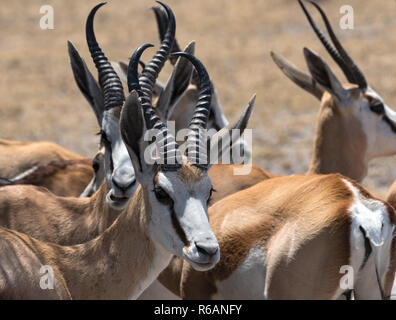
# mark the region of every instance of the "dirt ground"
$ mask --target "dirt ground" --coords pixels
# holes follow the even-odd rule
[[[234,119],[253,93],[257,93],[256,106],[252,117],[254,162],[271,172],[289,174],[306,172],[310,161],[318,101],[297,87],[282,74],[270,59],[269,51],[274,50],[286,57],[302,69],[307,70],[301,49],[306,46],[321,54],[340,78],[344,79],[311,30],[297,2],[293,0],[199,0],[167,0],[177,17],[177,38],[182,47],[192,40],[196,41],[197,55],[206,65],[217,88],[225,113],[230,120]],[[84,26],[89,10],[99,1],[56,0],[17,0],[0,6],[0,98],[0,138],[20,140],[51,140],[85,156],[92,156],[96,149],[98,127],[93,113],[74,83],[67,54],[67,40],[71,40],[96,75],[85,41]],[[338,25],[341,15],[339,11],[345,0],[320,1],[330,18],[337,34],[365,74],[369,82],[396,111],[396,85],[396,50],[396,0],[348,0],[354,9],[354,30],[342,30]],[[100,45],[111,60],[126,60],[138,45],[147,42],[159,43],[153,12],[148,8],[156,2],[144,0],[112,0],[98,12],[95,26],[96,34]],[[396,178],[395,157],[376,159],[370,163],[369,174],[363,184],[381,197]],[[47,4],[54,7],[54,30],[40,30],[40,7]],[[168,77],[170,69],[168,65],[159,78],[164,80]],[[146,61],[153,55],[153,50],[144,55]],[[318,22],[318,15],[311,9]]]

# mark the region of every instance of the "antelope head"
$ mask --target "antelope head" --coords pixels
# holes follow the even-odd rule
[[[153,109],[149,93],[154,82],[145,82],[145,91],[143,91],[137,69],[139,60],[144,50],[153,45],[145,44],[140,47],[134,52],[128,67],[128,87],[130,94],[122,111],[121,120],[121,133],[128,150],[135,169],[136,176],[143,189],[145,200],[146,211],[150,211],[150,229],[153,240],[173,254],[183,257],[187,261],[197,270],[207,270],[211,268],[218,262],[220,257],[219,246],[208,222],[208,204],[212,191],[212,184],[208,176],[209,162],[201,163],[197,161],[200,156],[201,147],[204,143],[206,152],[206,140],[201,141],[199,131],[206,129],[211,99],[211,92],[209,76],[200,61],[192,56],[185,53],[179,53],[192,61],[200,76],[201,81],[199,98],[195,108],[195,112],[189,127],[191,131],[187,139],[187,154],[183,155],[176,141],[160,118]],[[157,148],[157,156],[153,158],[153,153],[150,149],[154,144]]]
[[[90,184],[92,190],[86,189],[84,193],[88,195],[97,189],[102,181],[101,176],[105,176],[109,191],[106,197],[107,202],[113,209],[123,209],[127,204],[129,199],[134,193],[137,187],[134,170],[127,150],[121,136],[119,126],[120,115],[122,106],[125,100],[122,83],[104,54],[97,43],[93,27],[94,17],[97,10],[105,3],[101,3],[92,9],[87,19],[86,28],[86,38],[91,55],[98,71],[99,85],[89,71],[85,63],[71,43],[69,41],[69,53],[74,76],[79,88],[90,104],[96,116],[98,123],[101,128],[100,135],[100,149],[104,148],[104,153],[100,150],[93,162],[95,173],[93,180]],[[104,175],[101,171],[102,166],[100,160],[101,154],[104,154]]]
[[[305,48],[304,53],[308,67],[314,81],[324,88],[328,93],[327,97],[322,96],[322,103],[337,109],[336,112],[340,114],[345,119],[344,124],[353,126],[353,123],[358,123],[360,133],[358,134],[355,127],[354,135],[363,142],[366,146],[365,158],[368,160],[377,157],[396,154],[396,112],[386,105],[383,99],[373,88],[369,86],[362,72],[350,57],[337,38],[330,24],[326,15],[319,5],[312,1],[308,0],[319,12],[325,24],[334,47],[329,42],[318,28],[301,0],[298,0],[312,28],[330,55],[342,70],[349,83],[343,86],[326,63],[318,56],[309,50]]]

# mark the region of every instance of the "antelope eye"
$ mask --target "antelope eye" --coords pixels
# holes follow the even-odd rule
[[[217,192],[215,191],[217,190],[213,189],[213,186],[210,191],[209,198],[208,196],[207,202],[209,203],[211,199],[213,192]]]
[[[378,102],[378,103],[370,105],[370,110],[374,112],[375,113],[379,114],[383,114],[384,112],[384,107],[383,103]]]
[[[107,145],[111,143],[110,142],[105,131],[101,130],[100,135],[101,133],[101,141],[105,144]]]
[[[158,201],[164,204],[172,204],[173,202],[173,201],[168,194],[163,188],[159,187],[155,187],[153,191]]]
[[[92,164],[92,166],[94,171],[97,172],[98,171],[100,166],[99,167],[99,163],[95,162]]]

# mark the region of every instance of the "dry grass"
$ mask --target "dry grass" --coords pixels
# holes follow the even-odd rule
[[[275,50],[306,70],[301,49],[306,46],[318,52],[330,63],[329,58],[309,27],[296,1],[292,0],[265,1],[261,0],[168,0],[177,17],[177,34],[179,43],[183,46],[193,39],[197,41],[197,56],[205,63],[217,88],[227,116],[234,119],[253,93],[257,93],[256,106],[251,124],[254,129],[254,161],[264,168],[276,173],[302,173],[307,169],[311,156],[312,142],[318,102],[293,84],[279,71],[270,58],[269,51]],[[74,83],[67,56],[66,41],[71,40],[94,71],[84,38],[84,26],[87,13],[98,1],[21,0],[8,2],[0,8],[0,72],[1,119],[0,134],[2,138],[21,140],[51,140],[86,156],[92,156],[96,149],[97,138],[93,135],[97,129],[95,117]],[[355,9],[355,30],[342,30],[338,27],[339,9],[346,1],[321,1],[344,44],[364,71],[368,79],[380,92],[389,105],[393,106],[392,97],[396,97],[396,87],[393,80],[396,76],[395,54],[394,50],[396,26],[396,2],[388,0],[372,1],[351,0],[347,2]],[[155,1],[132,0],[126,1],[112,1],[98,12],[95,28],[98,40],[111,60],[126,60],[137,46],[145,42],[158,43],[153,13],[148,9]],[[364,184],[381,196],[396,177],[396,167],[392,165],[392,158],[374,160],[370,166],[369,175]],[[51,4],[55,11],[55,30],[43,30],[39,29],[40,7],[44,4]],[[171,70],[167,67],[160,78],[165,79]],[[336,67],[331,63],[334,71],[341,77]],[[147,60],[153,52],[144,56]]]

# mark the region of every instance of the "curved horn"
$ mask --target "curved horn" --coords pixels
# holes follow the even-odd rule
[[[168,16],[165,10],[161,7],[151,7],[155,15],[155,16],[157,23],[158,31],[161,43],[163,41],[167,30],[168,22]],[[175,37],[171,51],[172,52],[178,52],[182,51],[179,45],[178,44],[177,40]],[[174,57],[169,59],[172,65],[176,65],[177,57]]]
[[[190,133],[187,138],[187,154],[189,161],[198,166],[204,168],[208,167],[206,151],[206,140],[203,135],[203,130],[207,129],[207,124],[211,106],[211,99],[213,88],[207,71],[201,61],[191,54],[184,52],[178,52],[171,55],[182,56],[188,59],[194,66],[198,74],[200,81],[200,91],[197,104],[196,104],[193,116],[189,125]]]
[[[329,54],[342,70],[346,77],[350,83],[355,83],[356,81],[355,77],[350,69],[346,64],[345,62],[339,54],[327,40],[326,38],[316,25],[311,16],[305,7],[301,0],[298,0],[299,3],[311,26],[315,33],[326,49]]]
[[[125,99],[122,83],[106,57],[97,43],[93,28],[94,16],[98,9],[106,3],[104,2],[94,7],[91,11],[86,22],[86,38],[91,56],[98,71],[99,83],[104,95],[104,104],[106,110],[113,107],[122,106]]]
[[[147,130],[153,129],[157,129],[156,138],[156,142],[159,149],[159,153],[163,164],[161,167],[162,170],[176,170],[181,167],[181,155],[174,137],[169,132],[166,126],[156,114],[151,105],[150,99],[143,92],[139,82],[138,70],[138,66],[141,55],[148,47],[152,47],[152,44],[143,44],[134,52],[130,60],[128,67],[127,82],[128,80],[128,89],[137,91],[141,104],[143,110],[143,114]]]
[[[169,6],[165,4],[160,1],[156,1],[166,10],[168,17],[168,26],[163,40],[159,49],[147,65],[140,75],[139,79],[143,93],[149,98],[150,104],[152,97],[152,89],[154,85],[159,73],[164,65],[167,59],[174,42],[175,36],[176,24],[174,15],[172,11]]]
[[[343,47],[338,39],[335,34],[325,13],[318,4],[310,0],[307,0],[318,10],[326,26],[326,28],[335,47],[345,63],[351,71],[355,79],[355,83],[364,91],[367,87],[367,83],[365,77],[361,71],[351,58]]]

